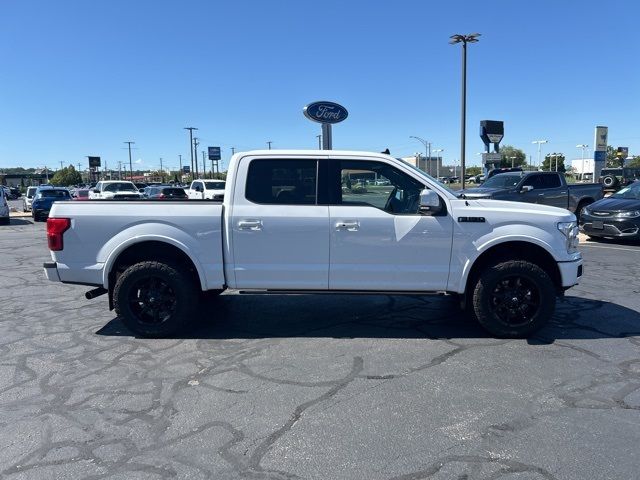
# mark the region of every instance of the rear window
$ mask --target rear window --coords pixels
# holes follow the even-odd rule
[[[186,196],[184,189],[180,188],[165,188],[161,190],[164,195],[181,196]]]
[[[110,192],[131,191],[138,191],[132,183],[128,183],[122,182],[124,183],[118,183],[106,184],[104,188],[104,191]]]
[[[31,198],[34,196],[37,189],[37,187],[29,187],[27,190],[27,195],[26,193],[27,198]]]
[[[284,160],[258,159],[251,162],[249,166],[246,188],[246,198],[254,203],[267,204],[302,205],[316,204],[317,178],[317,160]]]
[[[70,198],[70,195],[68,191],[64,190],[42,190],[39,194],[41,198]]]
[[[225,188],[225,182],[204,182],[205,186],[206,189],[211,190],[224,190]]]

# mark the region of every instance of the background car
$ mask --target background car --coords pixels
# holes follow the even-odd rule
[[[151,199],[159,200],[168,199],[183,199],[187,201],[188,197],[184,189],[179,187],[165,186],[159,186],[155,187],[149,187],[149,190],[147,191],[146,198]]]
[[[640,239],[640,181],[636,181],[608,197],[597,201],[586,207],[582,211],[580,229],[587,235],[591,237],[606,237]]]
[[[33,202],[33,198],[36,194],[38,187],[27,187],[27,192],[23,198],[22,199],[22,211],[25,212],[30,212],[31,210],[31,203]]]
[[[39,188],[33,201],[32,206],[32,218],[37,221],[46,219],[52,206],[55,201],[67,201],[72,200],[70,193],[66,188],[55,188]]]
[[[73,200],[80,201],[90,200],[89,199],[89,189],[77,189],[72,192],[72,196]]]
[[[8,225],[10,222],[9,208],[6,195],[4,189],[0,188],[0,225]]]

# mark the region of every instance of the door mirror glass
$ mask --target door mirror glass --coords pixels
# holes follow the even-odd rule
[[[420,209],[421,213],[425,213],[433,215],[439,213],[442,209],[440,197],[434,191],[427,189],[423,189],[420,194]]]
[[[524,185],[523,187],[522,185],[520,192],[522,193],[526,193],[531,191],[534,190],[534,187],[530,185]]]

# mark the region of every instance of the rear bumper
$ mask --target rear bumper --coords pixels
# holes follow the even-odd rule
[[[581,278],[583,274],[583,262],[582,258],[576,260],[568,262],[558,262],[558,266],[560,273],[561,277],[562,287],[566,289],[579,284]]]
[[[45,262],[43,265],[45,277],[50,281],[62,282],[58,273],[57,266],[56,262]]]

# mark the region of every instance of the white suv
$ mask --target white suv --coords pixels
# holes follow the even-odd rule
[[[89,200],[102,199],[137,199],[142,197],[137,187],[131,181],[99,181],[94,188],[89,191]]]
[[[205,180],[199,179],[192,182],[190,187],[187,192],[189,199],[209,199],[222,201],[224,198],[224,193],[226,184],[224,180]]]
[[[4,188],[0,188],[0,225],[7,225],[10,223],[9,208],[7,201],[6,194]]]

